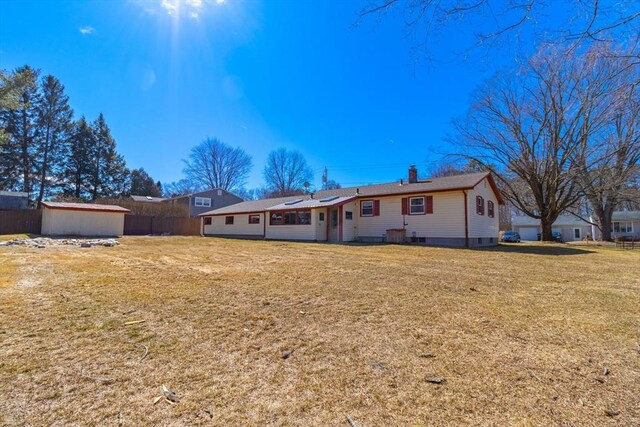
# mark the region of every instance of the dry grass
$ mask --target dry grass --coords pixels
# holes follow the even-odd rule
[[[405,425],[640,425],[640,282],[640,253],[603,248],[577,248],[564,245],[502,246],[496,249],[470,250],[398,246],[352,246],[171,237],[122,238],[119,248],[0,248],[0,425],[347,425],[347,413],[360,426]],[[152,403],[164,383],[182,399],[178,404]],[[425,381],[432,375],[447,379],[441,386]],[[145,319],[144,323],[128,326],[124,322]],[[614,409],[620,413],[612,418],[605,411]],[[287,360],[281,354],[294,350]]]

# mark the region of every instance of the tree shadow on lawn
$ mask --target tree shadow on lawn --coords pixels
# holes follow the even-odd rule
[[[523,254],[527,254],[553,256],[582,255],[594,253],[594,251],[585,249],[551,244],[547,245],[543,244],[534,245],[520,244],[498,244],[500,245],[489,247],[483,247],[471,248],[471,250],[475,250],[489,252],[499,252]]]

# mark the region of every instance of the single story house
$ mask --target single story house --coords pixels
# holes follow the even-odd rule
[[[188,211],[189,217],[196,217],[205,212],[215,209],[239,203],[245,201],[242,198],[228,191],[218,188],[198,192],[179,196],[163,200],[162,202],[171,204],[188,206]]]
[[[570,214],[561,214],[552,226],[552,231],[560,233],[562,237],[563,241],[577,241],[585,239],[587,237],[597,240],[601,238],[601,234],[597,227],[586,221]],[[615,211],[612,216],[612,237],[640,237],[640,211]],[[538,240],[538,236],[541,232],[540,220],[522,215],[512,216],[512,230],[518,232],[523,240],[533,241]]]
[[[41,234],[48,235],[92,236],[111,237],[123,236],[124,231],[124,217],[130,210],[119,206],[78,203],[48,202],[42,202],[42,225]]]
[[[459,247],[491,246],[497,244],[499,228],[498,205],[505,203],[490,173],[479,173],[422,180],[417,179],[417,169],[412,166],[409,171],[409,180],[384,184],[321,191],[314,194],[243,202],[202,213],[202,235],[265,239],[314,241],[325,242],[370,242],[401,241]]]
[[[29,199],[29,194],[25,192],[4,191],[0,191],[0,210],[17,210],[28,209]]]

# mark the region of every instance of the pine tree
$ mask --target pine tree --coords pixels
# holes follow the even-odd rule
[[[89,179],[90,197],[93,202],[98,198],[103,197],[114,197],[122,195],[126,192],[126,186],[129,172],[126,168],[124,157],[116,152],[116,143],[112,136],[102,113],[100,115],[92,125],[94,144],[90,148]]]
[[[38,87],[37,83],[39,71],[27,66],[15,69],[14,76],[17,76],[13,90],[18,105],[12,105],[16,108],[7,108],[3,106],[0,110],[0,119],[3,129],[9,136],[3,140],[0,162],[0,183],[4,188],[19,189],[28,193],[32,191],[34,176],[34,165],[35,141],[37,137],[37,115],[36,106],[39,101]]]
[[[68,102],[68,97],[64,92],[64,87],[56,77],[49,75],[42,80],[41,87],[41,95],[36,106],[38,134],[35,143],[35,150],[33,159],[35,171],[37,175],[37,183],[38,193],[36,201],[39,205],[46,193],[50,191],[52,184],[57,184],[60,178],[62,166],[65,161],[65,145],[70,132],[73,113]]]
[[[86,184],[90,178],[91,151],[95,144],[93,131],[83,115],[78,121],[74,123],[66,146],[65,155],[65,164],[63,169],[62,176],[64,183],[64,193],[79,199],[88,199],[88,188]]]

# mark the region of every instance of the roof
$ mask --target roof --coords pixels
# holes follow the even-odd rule
[[[25,192],[4,191],[0,191],[0,196],[15,197],[27,198],[29,197],[29,193]]]
[[[201,194],[219,190],[227,193],[240,199],[242,199],[243,198],[239,196],[230,191],[217,187],[213,187],[215,188],[212,188],[196,192],[185,194],[180,195],[164,199],[162,199],[166,201],[171,200],[175,200],[189,197],[201,195]]]
[[[140,202],[159,203],[165,200],[166,200],[166,198],[158,197],[146,196],[136,195],[132,195],[130,196],[132,200]]]
[[[292,209],[309,209],[323,207],[339,206],[340,205],[356,198],[355,196],[346,197],[334,196],[333,197],[321,198],[314,197],[313,199],[309,198],[305,199],[298,197],[293,200],[276,205],[266,209],[268,211],[272,211]]]
[[[552,225],[557,226],[590,226],[591,224],[571,214],[561,214]],[[612,221],[636,221],[640,220],[640,211],[615,211],[612,215]],[[523,215],[512,216],[512,226],[540,226],[540,220],[538,219]],[[595,216],[592,221],[596,221]]]
[[[51,202],[42,202],[42,205],[50,209],[69,210],[101,212],[127,213],[131,210],[118,206],[114,205],[105,205],[82,203]]]
[[[612,219],[616,221],[625,220],[632,221],[636,221],[640,220],[640,211],[615,211],[614,213],[613,211]]]
[[[324,203],[315,205],[308,201],[313,200],[317,202],[324,198],[335,196],[342,198],[359,198],[376,197],[396,195],[428,193],[450,191],[470,190],[480,183],[483,179],[487,178],[495,193],[499,203],[503,205],[504,201],[490,172],[469,174],[421,180],[417,183],[397,182],[319,191],[313,195],[312,200],[310,195],[304,195],[243,202],[200,214],[200,216],[213,215],[234,214],[284,209],[290,208],[291,206],[281,207],[277,206],[289,201],[300,199],[308,203],[304,205],[296,204],[295,208],[303,207],[308,208],[315,207],[328,206]]]

